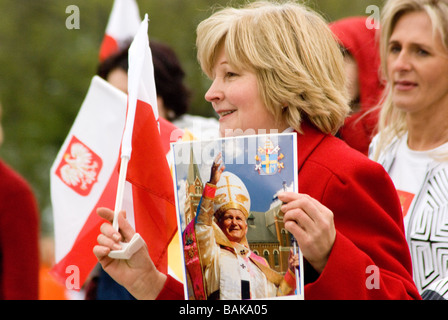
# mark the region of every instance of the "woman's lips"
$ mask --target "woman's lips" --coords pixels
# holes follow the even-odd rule
[[[220,119],[221,119],[234,113],[237,110],[223,110],[225,111],[221,111],[217,112],[220,117]]]
[[[415,82],[407,81],[397,81],[394,83],[395,89],[402,91],[409,91],[417,87],[417,84]]]

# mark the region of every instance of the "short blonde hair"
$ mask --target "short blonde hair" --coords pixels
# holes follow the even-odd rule
[[[342,55],[336,40],[323,18],[313,11],[295,2],[276,3],[272,2],[258,1],[241,8],[223,8],[199,24],[197,31],[197,46],[199,63],[208,77],[213,78],[213,69],[218,50],[224,44],[229,64],[240,69],[253,71],[257,77],[261,96],[267,108],[279,123],[285,121],[300,133],[301,120],[305,117],[323,132],[335,134],[343,123],[350,110],[345,85],[346,79]]]
[[[431,21],[433,29],[433,36],[440,34],[444,48],[445,48],[448,55],[448,0],[388,0],[382,10],[381,23],[380,53],[381,57],[381,71],[384,77],[387,81],[387,65],[388,45],[396,24],[401,17],[407,13],[423,11],[427,13]],[[375,152],[372,156],[373,160],[378,160],[382,151],[384,151],[394,138],[403,136],[407,131],[405,112],[394,107],[390,83],[388,83],[385,90],[385,95],[380,107],[381,107],[378,127],[380,133]]]

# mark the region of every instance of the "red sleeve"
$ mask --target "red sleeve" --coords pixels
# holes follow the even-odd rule
[[[1,287],[0,296],[3,299],[20,299],[18,300],[30,299],[34,300],[38,299],[39,247],[38,249],[39,235],[39,219],[36,201],[30,188],[26,182],[19,176],[9,169],[0,168],[1,177],[0,190],[0,229],[0,248],[1,260],[0,273],[1,277],[0,282]]]
[[[369,256],[354,245],[352,241],[348,239],[338,231],[337,236],[327,264],[323,272],[316,281],[310,284],[305,287],[305,299],[337,300],[352,300],[356,299],[399,300],[420,299],[411,278],[402,275],[406,273],[396,271],[392,269],[383,267],[379,264],[374,263]],[[399,263],[399,258],[395,260],[395,269],[405,269]]]
[[[403,223],[400,204],[394,186],[387,174],[381,166],[364,162],[358,163],[358,167],[348,172],[346,176],[325,175],[324,169],[320,166],[320,175],[328,178],[325,188],[319,187],[323,191],[317,199],[333,211],[337,235],[325,269],[315,281],[306,285],[304,299],[421,299],[413,281],[411,261],[407,243],[404,236]]]
[[[203,191],[203,197],[211,199],[214,199],[216,191],[216,185],[210,184],[211,183],[206,183],[205,187]]]
[[[284,277],[284,278],[286,282],[289,286],[290,287],[294,290],[296,289],[296,281],[295,274],[289,269],[288,269]]]
[[[156,300],[185,300],[183,284],[175,279],[169,275],[167,275],[167,279],[162,290],[157,297]]]

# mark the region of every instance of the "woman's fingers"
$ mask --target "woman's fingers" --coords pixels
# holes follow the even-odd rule
[[[120,250],[121,248],[121,247],[117,240],[114,239],[103,234],[99,234],[97,238],[97,241],[99,245],[110,248],[112,250]]]
[[[313,198],[307,195],[290,192],[286,192],[278,195],[279,199],[284,203],[280,209],[285,213],[284,222],[290,221],[295,223],[302,229],[312,235],[318,236],[319,235],[333,232],[334,229],[333,212]]]
[[[313,198],[307,195],[290,192],[278,194],[278,198],[284,203],[281,208],[284,213],[284,218],[285,228],[294,235],[302,251],[304,256],[313,266],[319,273],[323,270],[336,237],[336,233],[332,211]]]
[[[299,208],[294,208],[288,210],[288,209],[284,211],[282,210],[285,214],[284,219],[286,221],[291,221],[295,222],[298,226],[304,230],[309,230],[313,223],[313,221],[310,217],[303,209]]]
[[[118,222],[119,230],[124,239],[124,240],[121,241],[128,242],[131,240],[135,233],[135,231],[126,218],[125,213],[123,210],[118,216]]]
[[[104,257],[107,257],[111,250],[110,249],[110,248],[99,245],[95,245],[93,249],[93,252],[94,254],[100,262]]]
[[[118,250],[122,248],[118,243],[122,236],[117,232],[114,229],[110,223],[103,223],[100,228],[101,233],[98,235],[97,240],[98,244],[93,248],[93,252],[99,261],[103,263],[104,259],[108,259],[108,254],[113,250]]]
[[[285,192],[279,195],[279,199],[285,204],[282,207],[282,211],[285,212],[297,208],[301,209],[309,216],[311,220],[315,221],[319,220],[320,216],[319,212],[321,211],[319,207],[320,203],[316,200],[306,194],[302,194],[290,192]]]
[[[135,233],[134,229],[129,223],[126,218],[126,213],[123,209],[117,216],[118,222],[119,232],[116,231],[111,224],[106,223],[101,226],[101,232],[105,235],[117,241],[122,241],[126,242],[130,241]],[[112,223],[115,215],[113,211],[107,208],[98,208],[97,213],[99,216]]]
[[[108,223],[103,223],[100,227],[100,232],[107,237],[112,239],[116,242],[122,240],[122,235],[121,237],[120,233],[113,228],[112,224]]]
[[[286,204],[294,200],[298,199],[299,195],[298,193],[292,192],[280,192],[278,195],[279,200]]]
[[[97,214],[102,218],[112,223],[114,218],[114,211],[110,210],[112,209],[107,208],[99,207],[101,208],[97,208]]]

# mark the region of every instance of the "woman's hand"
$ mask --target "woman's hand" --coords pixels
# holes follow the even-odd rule
[[[125,211],[120,212],[118,218],[118,224],[121,233],[117,232],[113,227],[111,223],[114,217],[114,212],[106,208],[99,208],[97,211],[98,215],[109,221],[102,224],[100,228],[101,234],[97,237],[98,244],[92,250],[105,271],[117,282],[123,286],[137,299],[155,299],[161,291],[166,280],[166,275],[158,271],[154,265],[149,255],[146,245],[138,251],[128,260],[114,259],[107,256],[111,250],[121,250],[120,241],[129,242],[135,233],[132,227],[125,218]]]
[[[317,272],[321,273],[325,267],[336,237],[336,230],[334,224],[333,213],[319,202],[308,195],[291,192],[285,192],[278,195],[278,198],[285,204],[280,208],[284,214],[284,218],[285,228],[295,237],[304,257],[313,267]]]

